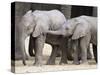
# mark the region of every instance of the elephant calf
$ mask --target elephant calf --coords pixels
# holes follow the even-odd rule
[[[78,52],[77,48],[79,44],[81,51],[81,58],[82,62],[81,62],[82,64],[87,63],[87,49],[90,43],[94,44],[93,45],[94,50],[93,48],[94,56],[97,63],[97,19],[96,17],[84,16],[85,15],[74,18],[68,20],[66,24],[63,25],[61,29],[53,31],[48,31],[47,33],[55,35],[62,35],[62,36],[71,38],[73,41],[74,56],[74,60],[73,62],[74,64],[78,64],[80,63],[78,59]]]
[[[43,47],[47,37],[46,36],[46,32],[49,30],[57,30],[59,29],[67,22],[65,16],[58,10],[54,10],[46,11],[36,10],[32,12],[30,9],[22,18],[20,23],[19,24],[16,28],[17,31],[15,32],[17,33],[16,38],[16,46],[17,44],[19,48],[20,47],[19,51],[20,49],[22,52],[23,59],[23,63],[24,65],[26,64],[25,61],[25,54],[26,56],[25,52],[25,48],[24,50],[25,44],[24,46],[25,42],[25,38],[31,34],[34,39],[34,41],[33,41],[35,48],[34,46],[35,54],[35,61],[34,65],[40,66],[41,64],[42,66],[42,53]],[[62,57],[62,61],[63,61],[65,57],[66,56]],[[62,49],[64,48],[62,45]],[[17,39],[18,36],[19,39]],[[64,51],[63,53],[65,54]],[[15,47],[17,48],[17,46]]]

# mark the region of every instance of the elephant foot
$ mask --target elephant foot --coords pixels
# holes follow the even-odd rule
[[[59,65],[65,65],[69,63],[67,63],[59,63]]]
[[[36,62],[32,65],[37,66],[42,66],[43,64],[39,62]]]
[[[32,65],[37,66],[42,66],[42,64],[35,63]]]
[[[48,65],[55,65],[55,62],[49,61],[45,64]]]
[[[88,65],[90,63],[86,62],[82,62],[81,60],[80,64],[83,65]]]
[[[73,64],[78,65],[81,63],[78,61],[73,61]]]
[[[23,59],[22,62],[25,66],[26,64],[26,60],[28,60],[29,59],[27,55],[26,55],[21,59]]]
[[[58,64],[63,65],[68,64],[68,62],[66,61],[60,61],[60,63]]]

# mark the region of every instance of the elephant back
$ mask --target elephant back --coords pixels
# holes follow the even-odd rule
[[[45,11],[43,11],[37,10],[33,12],[34,17],[36,26],[35,25],[35,30],[33,32],[33,37],[37,37],[38,36],[42,33],[44,33],[48,31],[49,30],[57,30],[61,28],[62,26],[66,21],[65,17],[61,12],[57,10]]]
[[[53,30],[57,30],[62,27],[62,24],[63,26],[66,21],[67,23],[67,21],[64,15],[63,16],[63,12],[62,14],[59,10],[52,10],[48,12],[48,16],[50,20],[50,29]]]

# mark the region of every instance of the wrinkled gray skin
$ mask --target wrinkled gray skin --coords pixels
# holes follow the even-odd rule
[[[25,38],[31,34],[34,39],[35,37],[34,43],[35,47],[34,48],[36,54],[35,57],[35,61],[34,65],[40,66],[41,64],[42,66],[42,52],[44,45],[44,44],[46,40],[46,32],[49,30],[57,30],[61,28],[66,22],[66,20],[64,16],[61,12],[57,10],[45,11],[41,11],[37,10],[33,12],[31,10],[27,12],[23,17],[19,25],[19,26],[18,30],[19,28],[20,38],[20,43],[18,43],[22,45],[20,45],[21,49],[23,56],[22,54],[23,58],[23,63],[26,64],[25,61],[25,53],[24,49],[25,50],[24,48],[25,44],[24,46],[25,42]],[[66,47],[62,46],[65,44],[62,42],[66,41],[64,40],[60,42],[62,43],[60,44],[64,44],[60,46],[62,47],[61,48],[63,52],[62,54],[64,55],[61,60],[61,62],[65,61],[64,59],[66,55],[64,51],[65,50],[64,48]]]
[[[81,62],[82,64],[86,64],[87,62],[87,49],[90,43],[90,41],[93,45],[94,50],[93,48],[94,56],[97,63],[97,18],[95,17],[84,16],[80,16],[80,17],[73,18],[69,20],[68,21],[65,25],[62,25],[64,26],[60,29],[56,31],[48,31],[49,34],[58,35],[63,35],[65,37],[70,37],[72,39],[73,43],[73,46],[72,44],[74,51],[74,55],[73,53],[74,59],[73,63],[75,64],[79,64],[80,62],[79,63],[78,56],[79,48],[81,51],[81,58],[82,62]]]

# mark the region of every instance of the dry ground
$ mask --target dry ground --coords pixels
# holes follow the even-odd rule
[[[44,56],[43,59],[43,61],[44,65],[40,67],[41,66],[37,67],[39,66],[35,66],[33,65],[34,61],[34,57],[29,59],[29,60],[26,61],[27,65],[25,66],[23,65],[21,60],[15,62],[15,73],[25,73],[38,72],[42,72],[55,71],[61,71],[74,70],[78,70],[91,69],[96,69],[97,67],[97,66],[94,60],[88,60],[89,64],[81,65],[74,65],[73,66],[72,61],[68,61],[68,64],[64,65],[59,65],[60,58],[57,58],[56,61],[56,65],[45,65],[46,61],[48,60],[48,56]],[[14,66],[11,67],[14,68]]]

